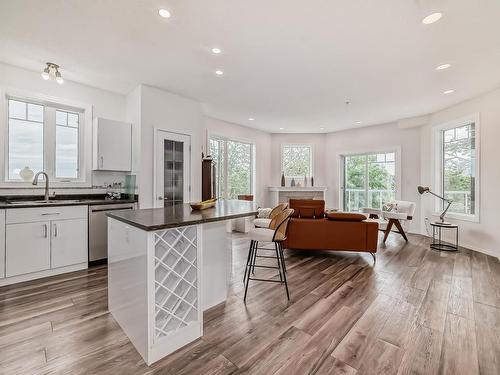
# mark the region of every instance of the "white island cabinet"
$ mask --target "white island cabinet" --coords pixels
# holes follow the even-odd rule
[[[191,211],[189,205],[178,205],[168,208],[138,210],[108,214],[108,288],[109,310],[148,365],[153,363],[202,336],[203,332],[203,311],[226,300],[229,286],[231,270],[231,240],[227,230],[226,220],[256,215],[256,208],[252,202],[242,201],[219,201],[216,207],[201,211]]]
[[[5,239],[2,243],[5,247],[0,249],[5,255],[2,257],[4,274],[4,278],[0,280],[0,286],[87,268],[88,264],[88,210],[86,206],[46,206],[48,207],[25,208],[16,208],[0,211],[0,216],[4,218],[0,220],[0,233]]]
[[[3,279],[5,276],[5,210],[0,210],[0,279]]]

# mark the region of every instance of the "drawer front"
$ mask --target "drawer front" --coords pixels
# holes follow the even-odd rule
[[[25,208],[12,209],[6,210],[6,222],[7,224],[32,222],[57,220],[87,218],[87,206],[58,206],[56,207],[47,207]]]

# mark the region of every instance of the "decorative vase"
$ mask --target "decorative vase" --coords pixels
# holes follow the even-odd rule
[[[20,177],[25,181],[30,181],[32,180],[34,176],[34,172],[27,166],[26,165],[19,173]]]
[[[296,185],[295,180],[296,179],[292,178],[290,186],[294,187]]]
[[[314,179],[312,175],[311,177],[311,185],[313,188],[314,184]]]
[[[304,185],[302,186],[306,187],[307,185],[307,176],[304,176]]]
[[[281,186],[284,187],[285,185],[285,179],[284,172],[282,172],[281,181]]]

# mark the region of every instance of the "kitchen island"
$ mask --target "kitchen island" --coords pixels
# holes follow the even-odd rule
[[[225,301],[227,297],[232,264],[230,235],[227,220],[256,215],[256,204],[246,201],[220,200],[215,207],[194,212],[187,203],[167,208],[145,209],[112,213],[108,214],[108,293],[109,310],[148,365],[153,363],[203,335],[203,311]]]

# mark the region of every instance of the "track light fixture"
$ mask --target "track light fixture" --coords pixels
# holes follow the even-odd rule
[[[59,65],[53,63],[47,62],[46,64],[46,68],[42,71],[41,75],[44,80],[49,80],[51,71],[52,69],[54,72],[55,78],[57,83],[59,84],[63,84],[64,80],[60,72],[59,71]]]

